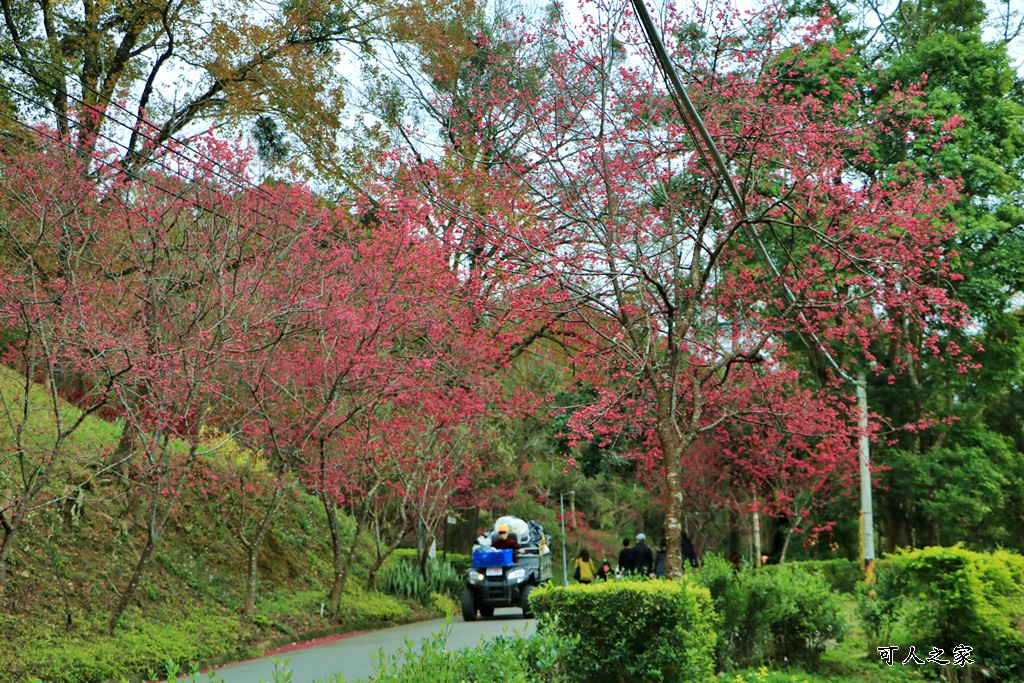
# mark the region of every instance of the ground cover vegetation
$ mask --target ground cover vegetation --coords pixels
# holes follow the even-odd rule
[[[948,646],[950,622],[970,628],[988,676],[1020,677],[1019,555],[1024,549],[1021,287],[1024,88],[1011,57],[1024,25],[1012,6],[965,0],[793,4],[756,11],[666,4],[657,24],[739,192],[733,198],[671,98],[627,3],[599,0],[576,12],[561,6],[461,3],[285,4],[260,16],[236,7],[4,3],[0,63],[0,524],[0,585],[5,635],[70,654],[42,676],[119,674],[159,657],[162,628],[182,642],[174,661],[241,652],[257,638],[447,610],[459,579],[450,564],[429,559],[427,549],[448,537],[448,517],[463,519],[459,551],[499,513],[539,520],[570,548],[614,558],[620,537],[643,530],[663,548],[667,576],[682,578],[684,531],[698,547],[768,571],[707,562],[701,575],[716,610],[715,669],[761,681],[760,664],[835,668],[843,608],[857,639]],[[855,380],[867,389],[880,547],[885,552],[876,589],[859,589]],[[559,616],[521,676],[572,658],[546,639],[571,632]],[[604,621],[616,598],[552,593]],[[346,82],[335,60],[345,48],[357,52],[365,86]],[[435,642],[415,657],[458,667]],[[708,669],[696,653],[662,671]],[[187,66],[188,91],[162,84]],[[518,644],[481,645],[503,658]],[[78,562],[97,547],[112,559]]]
[[[536,633],[528,637],[514,632],[452,653],[444,648],[448,629],[393,653],[380,653],[372,681],[550,681],[581,682],[632,680],[638,675],[656,681],[744,683],[898,682],[932,680],[979,680],[1020,681],[1021,658],[1012,654],[1024,646],[1024,637],[1013,624],[1021,618],[1024,583],[1019,556],[1004,552],[978,553],[960,548],[930,548],[902,552],[884,562],[871,594],[861,582],[852,592],[833,589],[818,564],[800,562],[739,570],[719,556],[710,556],[700,572],[675,581],[636,579],[536,590],[530,600],[538,618]],[[890,665],[878,655],[878,644],[895,640],[904,644]],[[958,645],[967,640],[978,645],[967,654],[974,664],[958,661]],[[335,683],[345,680],[340,672],[327,679]],[[902,664],[917,652],[921,662]]]

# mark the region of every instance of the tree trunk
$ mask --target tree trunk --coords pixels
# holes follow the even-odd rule
[[[405,534],[401,532],[396,539],[387,546],[383,553],[378,549],[376,560],[371,568],[367,578],[367,589],[371,591],[377,590],[376,585],[377,575],[383,564],[399,545],[401,539]]]
[[[247,555],[246,597],[244,601],[242,613],[244,617],[251,618],[255,609],[255,599],[258,580],[258,558],[259,544],[255,541],[247,545]]]
[[[277,486],[267,510],[252,540],[247,542],[244,538],[244,527],[240,526],[240,536],[247,551],[248,566],[247,564],[246,596],[243,608],[243,615],[250,618],[255,610],[256,591],[258,583],[258,554],[271,525],[282,496],[283,486]]]
[[[787,527],[786,534],[781,553],[778,562],[780,565],[784,563],[789,544],[793,534],[791,527]]]
[[[933,516],[928,516],[927,521],[928,545],[933,546],[941,546],[940,537],[940,528],[937,519]]]
[[[113,611],[107,623],[107,635],[113,635],[120,619],[133,598],[140,584],[143,575],[154,550],[156,542],[156,536],[151,528],[147,533],[146,543],[139,557],[129,583]]]
[[[376,591],[377,589],[376,585],[377,575],[378,572],[383,563],[384,559],[382,558],[378,558],[373,565],[368,573],[366,587],[368,591]]]
[[[422,542],[422,549],[420,553],[419,562],[419,566],[421,575],[425,581],[428,579],[428,563],[430,548],[436,541],[436,537],[428,525],[423,526],[424,532],[421,536]]]
[[[730,509],[728,512],[728,534],[727,536],[729,557],[738,563],[743,556],[741,545],[740,520],[740,515],[738,511]]]
[[[362,531],[362,525],[356,520],[355,532],[351,548],[347,554],[344,553],[343,542],[337,516],[337,509],[334,501],[322,493],[320,497],[327,515],[332,543],[333,565],[333,582],[328,601],[332,613],[337,613],[344,588]]]
[[[116,466],[116,472],[123,480],[127,480],[130,470],[131,455],[135,450],[138,443],[138,431],[130,420],[125,420],[123,429],[111,459],[111,463],[118,463]]]
[[[762,553],[759,511],[755,508],[752,517],[752,538],[755,557],[755,566],[759,568],[762,566]],[[756,504],[756,497],[755,499],[755,506]]]
[[[663,438],[662,445],[665,455],[666,489],[668,502],[666,508],[664,526],[666,555],[665,566],[666,578],[671,579],[681,578],[683,574],[682,545],[683,518],[682,511],[682,495],[681,451],[678,447],[670,449]]]
[[[779,563],[783,557],[785,547],[788,540],[788,532],[790,525],[790,521],[788,516],[784,514],[779,514],[774,518],[775,526],[771,547],[769,553],[769,563]]]
[[[913,547],[913,541],[910,531],[910,526],[906,508],[902,501],[894,500],[886,500],[884,504],[886,533],[886,544],[888,553],[892,553],[901,547]]]
[[[682,456],[695,441],[695,433],[687,431],[681,436],[673,414],[673,397],[659,391],[657,402],[657,419],[656,430],[664,459],[667,503],[664,521],[665,547],[666,554],[665,565],[666,578],[671,579],[683,578],[682,536],[684,523],[683,508],[683,497]],[[700,419],[702,399],[695,394],[692,402],[691,413],[694,424]],[[656,386],[658,382],[657,374],[648,368],[648,379]]]
[[[19,525],[17,517],[8,521],[8,514],[5,511],[2,525],[4,530],[4,536],[2,544],[0,547],[0,600],[6,595],[6,589],[8,570],[8,561],[13,548],[14,541]]]

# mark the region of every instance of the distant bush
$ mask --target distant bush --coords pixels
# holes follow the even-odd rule
[[[846,626],[841,615],[842,600],[820,574],[807,571],[798,564],[776,566],[772,570],[750,568],[736,572],[731,564],[718,556],[707,556],[698,579],[710,589],[718,619],[718,646],[716,652],[718,668],[722,670],[763,665],[772,662],[798,662],[809,667],[816,666],[828,640],[842,638]]]
[[[538,617],[538,627],[566,639],[578,639],[580,644],[565,656],[567,675],[571,681],[686,681],[692,683],[711,680],[714,672],[713,654],[715,646],[714,618],[709,591],[691,580],[679,581],[628,581],[536,589],[529,600]]]
[[[890,570],[902,575],[904,591],[913,604],[907,618],[907,624],[920,652],[927,652],[933,647],[943,648],[945,659],[951,658],[954,647],[965,645],[974,649],[971,657],[990,679],[1004,681],[1024,679],[1024,557],[1002,550],[990,553],[971,552],[958,545],[954,547],[931,547],[898,553],[889,557]]]
[[[809,560],[780,565],[768,565],[762,569],[769,571],[774,571],[778,568],[786,568],[796,565],[809,572],[821,575],[830,587],[837,592],[847,594],[854,594],[857,590],[858,585],[862,584],[864,580],[864,573],[857,562],[844,559],[831,559],[829,560]]]
[[[451,553],[447,553],[447,561],[460,576],[472,565],[472,556],[469,554]]]

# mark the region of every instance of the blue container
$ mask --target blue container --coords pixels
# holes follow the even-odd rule
[[[493,551],[473,551],[473,566],[477,568],[490,567],[501,567],[513,565],[513,552],[510,548]]]

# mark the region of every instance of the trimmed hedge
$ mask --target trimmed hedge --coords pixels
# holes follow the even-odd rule
[[[472,564],[472,555],[450,552],[446,554],[437,554],[437,560],[445,560],[460,574],[464,573]],[[418,551],[414,548],[399,548],[392,552],[385,561],[382,569],[400,562],[418,562]]]
[[[529,600],[538,618],[538,628],[568,639],[579,639],[579,645],[567,655],[566,664],[569,680],[584,682],[610,682],[639,680],[699,683],[713,679],[715,642],[714,617],[710,594],[706,588],[688,578],[682,581],[623,581],[536,589]]]
[[[1024,679],[1024,557],[1002,550],[990,553],[971,552],[959,545],[952,547],[932,547],[911,551],[902,551],[889,557],[888,571],[896,573],[911,604],[906,622],[920,652],[928,652],[934,646],[945,650],[944,658],[951,658],[955,646],[964,645],[974,648],[971,658],[995,680],[1006,681]]]
[[[400,623],[404,622],[411,614],[408,607],[394,597],[377,592],[364,591],[361,587],[350,582],[339,601],[338,618],[339,622],[350,626],[361,627]]]

